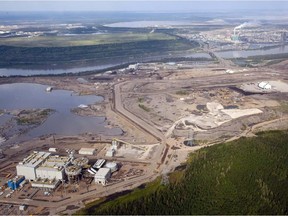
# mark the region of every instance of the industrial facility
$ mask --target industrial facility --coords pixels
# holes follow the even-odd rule
[[[69,156],[52,155],[52,152],[40,152],[36,151],[32,152],[29,156],[23,159],[16,167],[17,174],[17,178],[8,181],[8,186],[13,190],[19,188],[21,183],[25,178],[31,182],[31,186],[37,188],[55,189],[59,185],[64,182],[68,182],[70,184],[79,182],[83,174],[86,173],[93,178],[95,182],[103,185],[106,185],[112,173],[118,171],[118,166],[116,162],[108,162],[104,159],[99,159],[95,162],[93,166],[89,165],[89,159],[85,157],[74,158],[74,150],[68,152]],[[91,148],[82,148],[79,150],[79,154],[92,155],[95,153],[95,149]],[[118,141],[114,141],[112,145],[112,149],[117,149],[118,145]]]
[[[17,176],[26,176],[24,177],[34,183],[31,185],[34,187],[41,187],[54,189],[59,183],[59,182],[65,178],[64,174],[65,167],[71,162],[71,158],[57,155],[52,155],[48,152],[39,152],[35,151],[31,154],[16,166]]]
[[[111,170],[108,168],[100,168],[98,172],[95,175],[95,183],[100,183],[98,184],[106,185],[108,181],[111,176]]]

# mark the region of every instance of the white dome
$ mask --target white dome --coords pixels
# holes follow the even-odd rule
[[[114,172],[118,170],[118,166],[117,163],[113,162],[107,162],[104,167],[107,168],[108,168],[112,171],[110,172]]]

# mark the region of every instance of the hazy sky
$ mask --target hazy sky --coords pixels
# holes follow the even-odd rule
[[[166,12],[205,11],[214,11],[237,10],[235,9],[244,10],[264,10],[268,9],[281,10],[288,10],[288,0],[278,1],[257,1],[233,0],[219,1],[215,0],[203,1],[195,1],[191,0],[181,1],[167,1],[161,0],[156,1],[150,0],[146,1],[136,0],[131,1],[113,0],[99,1],[101,0],[87,0],[83,1],[75,0],[52,0],[48,1],[42,0],[19,0],[15,1],[11,0],[0,0],[0,10],[3,11],[126,11],[149,12]]]

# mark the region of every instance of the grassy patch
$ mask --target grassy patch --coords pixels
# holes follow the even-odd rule
[[[144,98],[140,97],[139,96],[138,101],[139,103],[143,103],[144,102]]]
[[[138,106],[142,109],[147,112],[150,112],[150,108],[146,106],[143,104],[139,104]]]
[[[281,112],[288,113],[288,101],[282,101],[281,100],[279,109]]]
[[[176,92],[176,95],[189,95],[189,92],[185,90],[180,90]]]
[[[22,111],[19,115],[15,117],[18,125],[27,125],[40,124],[48,118],[48,116],[54,111],[51,109],[38,109],[34,110],[28,110]]]
[[[61,47],[82,46],[87,46],[105,44],[125,43],[132,42],[142,41],[159,40],[174,40],[175,37],[160,33],[155,33],[151,34],[147,33],[130,33],[126,33],[108,34],[90,35],[86,35],[68,36],[42,36],[29,38],[27,37],[2,38],[0,41],[0,45],[12,46],[25,47]]]

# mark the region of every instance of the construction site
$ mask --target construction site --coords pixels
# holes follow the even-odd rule
[[[256,132],[269,129],[282,129],[287,128],[287,84],[285,80],[288,78],[284,70],[272,68],[243,70],[224,61],[225,64],[218,66],[212,64],[204,69],[201,64],[192,69],[182,68],[174,64],[156,63],[139,65],[135,67],[121,70],[116,73],[105,73],[95,76],[89,76],[84,79],[89,81],[78,86],[76,77],[68,78],[18,78],[18,82],[27,82],[31,79],[35,82],[48,84],[57,89],[65,79],[66,84],[65,89],[72,90],[79,93],[93,94],[95,86],[104,98],[100,103],[79,108],[80,115],[96,115],[100,112],[106,116],[109,127],[118,127],[123,130],[123,134],[115,137],[88,133],[77,136],[48,135],[16,144],[4,145],[1,154],[1,213],[6,214],[71,214],[93,200],[119,191],[128,190],[139,186],[175,169],[185,161],[189,153],[203,147],[235,139],[244,136],[254,136]],[[95,77],[106,76],[111,78],[110,82],[99,82],[95,85]],[[97,106],[97,110],[93,111],[93,106]],[[271,73],[276,78],[271,80]],[[180,63],[188,65],[189,61]],[[226,72],[233,69],[233,73]],[[5,82],[10,82],[8,77]]]
[[[7,94],[0,112],[0,215],[45,215],[72,214],[92,202],[119,192],[129,191],[158,178],[168,181],[166,175],[185,163],[189,154],[204,147],[234,140],[243,137],[256,136],[259,131],[288,129],[288,78],[287,69],[288,61],[284,59],[269,59],[258,61],[256,65],[242,67],[232,59],[234,49],[244,53],[246,48],[252,50],[254,45],[261,46],[266,43],[270,46],[285,43],[287,39],[283,31],[265,30],[250,22],[196,33],[188,28],[175,34],[187,43],[199,42],[199,48],[193,51],[193,57],[169,58],[164,61],[136,62],[105,71],[52,76],[30,76],[0,77],[0,87],[8,91],[8,87],[18,89],[16,96],[22,100],[27,89],[26,98],[21,102],[4,107],[11,95]],[[35,92],[33,100],[37,97],[42,102],[41,107],[32,107],[32,101],[25,102],[27,98],[31,98],[31,92]],[[27,107],[18,108],[19,103],[28,103]],[[22,84],[11,87],[10,84]]]
[[[4,206],[1,212],[5,214],[42,214],[51,210],[50,207],[57,203],[89,196],[95,198],[94,194],[99,194],[106,195],[106,191],[110,188],[116,188],[125,187],[130,179],[140,178],[146,175],[148,171],[150,163],[149,159],[153,156],[156,146],[136,146],[124,141],[118,139],[114,139],[110,142],[96,142],[92,145],[80,145],[86,147],[78,148],[79,141],[73,145],[73,143],[64,146],[41,144],[37,147],[37,151],[24,150],[28,147],[18,146],[18,154],[17,159],[8,152],[4,155],[8,160],[1,162],[1,174],[0,178],[1,182],[1,202],[8,203],[10,207],[5,208],[8,204]],[[77,205],[73,207],[70,206],[67,210],[77,209],[83,205],[82,201],[81,206]],[[18,162],[18,157],[23,159]],[[84,199],[88,202],[91,199]]]

